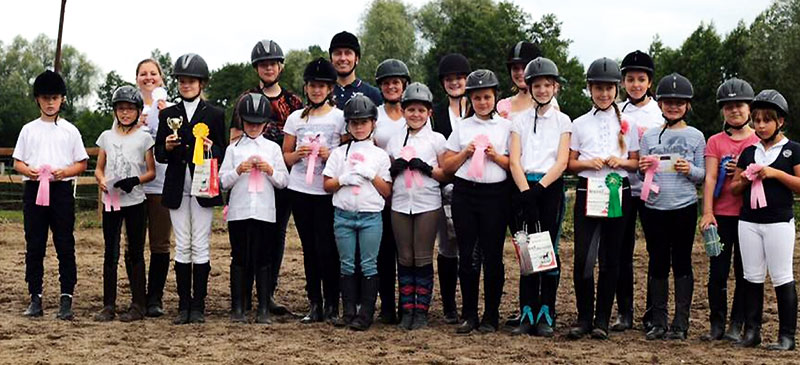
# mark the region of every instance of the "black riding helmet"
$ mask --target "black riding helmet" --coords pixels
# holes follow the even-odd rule
[[[677,73],[673,73],[662,78],[657,85],[655,99],[660,102],[663,99],[674,99],[691,100],[693,96],[693,87],[690,81],[685,77]]]
[[[525,69],[524,77],[526,84],[530,87],[534,79],[538,77],[552,77],[558,80],[560,77],[558,69],[556,65],[552,60],[542,57],[537,57],[528,63]]]
[[[353,50],[358,57],[360,57],[360,46],[358,38],[353,34],[346,31],[342,31],[342,32],[335,34],[330,43],[329,50],[329,55],[332,54],[334,49],[339,48],[348,48]]]
[[[285,58],[284,54],[280,46],[275,42],[271,40],[263,40],[256,43],[251,52],[251,63],[253,67],[256,67],[259,62],[267,60],[274,60],[280,62],[284,62]]]
[[[499,84],[498,78],[496,76],[492,71],[484,69],[480,69],[470,73],[467,77],[466,84],[466,91],[468,92],[479,89],[490,88],[496,89]]]
[[[754,99],[755,95],[753,88],[749,83],[741,79],[735,77],[725,81],[718,87],[716,100],[719,107],[721,107],[724,102],[739,101],[749,103]]]
[[[321,57],[310,62],[306,67],[303,74],[303,78],[304,82],[315,81],[330,83],[335,83],[337,79],[337,73],[331,62]]]
[[[41,95],[60,95],[65,96],[67,92],[65,82],[61,75],[50,70],[46,70],[38,75],[35,80],[33,86],[33,94],[35,98]]]
[[[237,107],[240,118],[245,122],[257,124],[262,124],[267,123],[271,115],[271,104],[268,98],[264,95],[260,93],[248,93],[241,98]]]
[[[425,85],[418,82],[414,82],[409,85],[403,93],[401,105],[404,107],[408,105],[408,103],[415,102],[420,102],[426,105],[429,109],[432,108],[433,102],[433,95],[429,88]]]
[[[345,103],[344,110],[344,119],[349,122],[354,119],[377,119],[378,113],[377,107],[370,98],[361,93],[355,93],[352,98]]]
[[[601,82],[620,83],[622,76],[619,66],[615,61],[605,57],[592,61],[586,72],[587,82]]]
[[[639,50],[637,50],[626,55],[622,61],[621,66],[621,71],[623,75],[629,71],[636,70],[643,71],[647,73],[652,80],[654,72],[655,67],[652,58],[648,54],[643,52]]]
[[[383,60],[377,67],[375,76],[376,84],[380,85],[381,81],[386,78],[393,77],[398,77],[404,79],[407,84],[411,79],[409,70],[407,66],[403,61],[396,59],[390,59]]]
[[[754,98],[751,104],[751,109],[762,109],[766,108],[775,110],[783,117],[787,116],[789,112],[789,107],[787,101],[782,94],[775,90],[771,89],[766,89],[758,93]]]
[[[175,64],[172,75],[175,77],[184,76],[197,78],[203,80],[209,80],[209,72],[207,64],[201,56],[192,53],[182,55],[178,58]]]
[[[443,80],[445,76],[456,74],[468,75],[471,71],[471,67],[469,62],[466,57],[458,53],[454,53],[443,56],[441,59],[438,66],[438,71],[439,81]]]
[[[510,48],[509,50],[506,64],[509,71],[510,71],[512,64],[518,64],[527,65],[531,61],[536,58],[541,56],[541,51],[537,45],[530,42],[520,41]]]
[[[140,110],[142,109],[144,104],[142,96],[139,90],[135,87],[129,85],[125,85],[120,87],[114,91],[111,102],[114,107],[120,102],[125,102],[133,104]]]

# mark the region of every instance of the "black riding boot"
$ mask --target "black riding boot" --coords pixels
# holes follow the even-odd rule
[[[256,284],[258,303],[256,315],[256,323],[263,324],[271,324],[270,315],[270,298],[272,282],[272,269],[268,267],[262,267],[256,270]]]
[[[191,305],[190,318],[190,323],[204,323],[205,319],[204,315],[205,309],[205,300],[207,295],[208,281],[210,270],[210,263],[206,263],[204,264],[194,264],[192,272],[193,276],[193,293]]]
[[[440,283],[440,290],[443,307],[444,321],[447,324],[457,324],[459,320],[456,299],[456,290],[458,282],[458,258],[449,258],[439,254],[437,258],[438,268],[438,275]]]
[[[768,346],[769,350],[788,351],[795,349],[795,337],[797,322],[798,300],[794,281],[793,281],[775,288],[778,306],[779,322],[779,333],[777,342]]]
[[[151,254],[147,293],[147,311],[146,315],[149,317],[159,317],[164,314],[162,298],[165,285],[169,269],[170,257],[170,253],[156,253]]]
[[[651,305],[649,310],[650,322],[650,329],[646,334],[646,340],[652,340],[661,339],[666,335],[668,318],[667,307],[669,288],[668,279],[662,279],[650,278],[648,285],[648,291],[647,295]]]
[[[352,275],[340,275],[340,284],[342,299],[343,311],[343,315],[334,322],[334,326],[339,327],[349,326],[356,316],[358,293],[358,279]]]
[[[667,339],[685,340],[688,334],[690,311],[693,293],[693,275],[688,275],[675,279],[675,313],[672,325],[667,335]]]
[[[757,347],[761,342],[761,337],[760,333],[761,329],[763,310],[764,284],[747,282],[747,288],[745,298],[745,325],[744,334],[741,340],[735,344],[740,347]]]
[[[192,275],[192,264],[175,262],[174,267],[177,291],[179,301],[178,306],[179,313],[172,323],[176,324],[189,324],[191,303]]]
[[[245,270],[244,267],[240,266],[231,265],[230,270],[230,285],[231,307],[230,321],[236,323],[243,323],[247,322],[244,312],[243,294],[244,294],[243,283]]]
[[[360,304],[356,318],[350,323],[350,328],[357,331],[363,331],[368,329],[372,324],[379,287],[379,279],[378,275],[375,275],[367,277],[361,276],[360,299]]]

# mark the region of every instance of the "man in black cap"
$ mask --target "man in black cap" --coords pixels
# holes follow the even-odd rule
[[[339,109],[343,109],[346,102],[356,93],[361,93],[368,97],[377,105],[381,105],[383,102],[380,91],[375,87],[356,77],[355,71],[361,56],[358,38],[354,35],[346,31],[342,31],[334,36],[331,41],[329,49],[329,54],[331,61],[335,68],[338,76],[334,91],[334,95],[336,104]]]

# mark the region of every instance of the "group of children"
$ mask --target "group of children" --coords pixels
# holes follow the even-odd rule
[[[112,97],[114,124],[96,140],[100,149],[95,175],[104,198],[103,229],[105,243],[103,307],[96,320],[114,320],[121,225],[126,227],[125,263],[131,290],[131,305],[118,319],[129,322],[163,314],[161,298],[169,260],[169,221],[176,240],[174,266],[179,302],[175,324],[203,323],[210,265],[209,244],[214,207],[224,205],[231,248],[230,278],[231,322],[247,322],[254,280],[258,302],[254,322],[271,323],[270,315],[289,313],[275,298],[289,215],[293,215],[302,246],[309,311],[301,323],[325,322],[364,331],[372,325],[378,294],[381,298],[380,320],[410,330],[427,327],[434,285],[434,247],[438,245],[439,280],[445,323],[458,324],[457,333],[498,331],[505,274],[503,252],[507,229],[526,234],[546,233],[555,261],[553,268],[520,276],[518,314],[507,322],[515,335],[553,336],[561,268],[559,238],[566,205],[564,174],[575,173],[573,282],[577,306],[577,320],[565,334],[570,338],[607,339],[610,331],[633,329],[633,258],[637,214],[641,221],[649,256],[646,311],[642,318],[647,339],[687,339],[694,283],[691,255],[700,211],[700,229],[718,231],[723,247],[711,256],[708,289],[711,330],[703,340],[728,339],[748,348],[759,344],[765,276],[768,270],[777,294],[780,329],[776,350],[793,350],[798,304],[792,266],[794,238],[793,192],[800,192],[800,146],[783,135],[789,104],[776,90],[765,90],[756,95],[749,83],[736,78],[725,81],[716,94],[726,127],[708,140],[686,120],[694,93],[691,81],[676,72],[660,79],[653,94],[653,59],[638,50],[627,55],[620,65],[606,57],[592,62],[585,75],[593,109],[573,121],[560,110],[556,99],[562,82],[556,63],[542,56],[536,44],[521,41],[510,48],[507,63],[515,95],[500,101],[498,76],[486,69],[472,70],[465,56],[452,54],[442,57],[437,74],[448,99],[437,105],[428,86],[413,81],[404,62],[388,58],[377,67],[375,88],[354,75],[361,56],[357,37],[344,31],[333,37],[327,59],[310,61],[303,73],[305,101],[278,85],[285,55],[275,41],[258,41],[250,60],[261,81],[237,100],[227,140],[223,110],[204,101],[202,94],[210,76],[205,61],[195,53],[181,56],[174,66],[181,100],[172,106],[157,88],[164,83],[158,63],[147,59],[137,66],[137,87],[120,87]],[[25,176],[26,279],[32,301],[24,315],[42,316],[42,263],[48,228],[52,230],[59,261],[62,294],[58,318],[72,319],[71,299],[76,279],[73,235],[74,203],[70,181],[86,169],[87,157],[77,128],[57,115],[67,89],[59,75],[48,70],[35,80],[34,92],[42,117],[24,126],[13,155],[17,171]],[[727,332],[727,282],[732,257],[737,284]],[[147,281],[143,254],[146,228],[150,228],[151,270]],[[675,311],[668,325],[669,270],[673,272]],[[210,181],[228,194],[199,193],[197,186]],[[484,271],[484,306],[479,316],[480,272]],[[460,316],[454,299],[458,281],[463,296]],[[697,186],[704,182],[702,208],[698,208]],[[610,323],[615,297],[619,308],[615,324]],[[620,83],[625,91],[625,101],[620,103]]]

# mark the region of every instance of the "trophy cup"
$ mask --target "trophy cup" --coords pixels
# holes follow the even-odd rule
[[[172,118],[168,118],[166,119],[167,125],[169,128],[173,130],[173,135],[177,137],[176,140],[181,140],[178,136],[178,131],[181,126],[183,122],[183,120],[182,116],[180,117]]]

